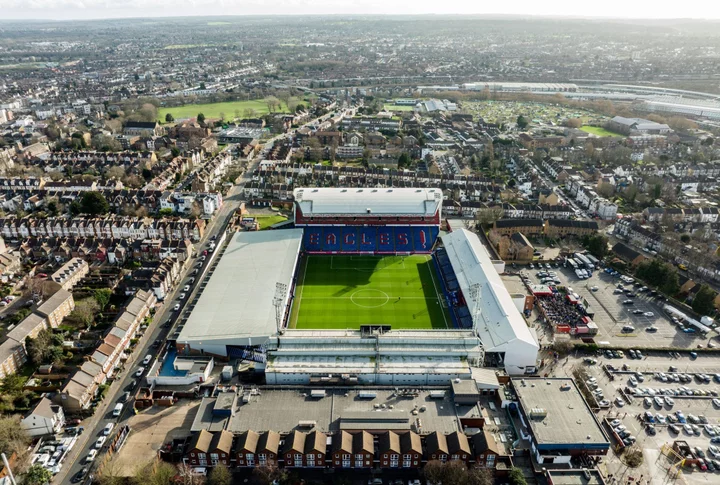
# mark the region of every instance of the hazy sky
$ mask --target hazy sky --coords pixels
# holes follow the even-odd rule
[[[449,2],[434,0],[0,0],[0,19],[69,19],[170,16],[330,14],[505,14],[528,15],[633,18],[681,18],[720,19],[720,0],[684,0],[680,2],[671,2],[667,0],[602,0],[597,2],[572,0],[517,0],[506,2],[483,2],[476,0],[457,0]]]

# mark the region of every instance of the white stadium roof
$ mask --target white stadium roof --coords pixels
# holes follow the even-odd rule
[[[227,247],[177,339],[178,344],[188,344],[194,350],[199,350],[218,355],[225,355],[225,345],[255,345],[264,343],[276,330],[275,308],[273,302],[276,291],[276,283],[281,282],[289,285],[297,262],[303,233],[302,229],[251,232],[239,232],[232,235]]]
[[[365,215],[391,215],[399,214],[432,217],[438,212],[442,203],[442,193],[441,189],[385,188],[380,189],[370,188],[297,188],[293,194],[296,202],[304,216],[352,214]]]
[[[505,367],[509,374],[525,374],[525,368],[535,366],[539,345],[503,283],[488,254],[477,236],[463,227],[441,237],[460,287],[472,314],[477,305],[470,288],[476,285],[480,288],[479,314],[473,316],[473,325],[481,340],[486,352],[505,352]]]

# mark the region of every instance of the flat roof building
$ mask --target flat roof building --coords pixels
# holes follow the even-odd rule
[[[276,296],[277,283],[286,284],[285,293],[282,297],[282,314],[286,312],[288,305],[290,285],[298,260],[303,231],[299,228],[277,231],[241,232],[232,234],[228,244],[177,339],[179,353],[203,353],[221,356],[238,357],[232,352],[240,352],[242,347],[260,345],[277,331],[275,306],[273,302]]]
[[[610,443],[594,414],[582,396],[573,379],[569,378],[512,378],[511,382],[518,398],[519,410],[522,415],[521,421],[525,432],[530,435],[531,449],[538,463],[549,464],[568,463],[573,456],[586,454],[595,455],[603,455],[607,453]]]

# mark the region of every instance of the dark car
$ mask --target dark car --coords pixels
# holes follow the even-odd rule
[[[73,483],[77,483],[81,482],[83,478],[84,478],[88,471],[88,467],[84,467],[79,471],[71,478],[71,482]]]
[[[151,346],[155,348],[160,346],[161,342],[161,340],[160,339],[156,339]]]

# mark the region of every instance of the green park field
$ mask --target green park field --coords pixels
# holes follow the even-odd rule
[[[391,104],[384,104],[384,110],[389,111],[411,112],[414,108],[414,106],[399,105]]]
[[[221,113],[225,114],[226,119],[231,119],[235,117],[236,109],[240,117],[244,116],[244,111],[248,109],[254,110],[254,116],[261,116],[269,112],[266,102],[262,100],[251,100],[249,101],[235,101],[205,104],[195,104],[176,107],[162,108],[158,109],[158,117],[160,121],[164,122],[167,113],[171,113],[173,117],[177,120],[196,117],[199,113],[203,113],[206,118],[219,118]],[[281,102],[281,106],[278,112],[287,112],[287,106]]]
[[[444,329],[451,326],[451,321],[431,257],[427,255],[391,256],[310,255],[302,259],[289,328],[306,329],[357,329],[362,325],[390,325],[392,329]]]
[[[585,125],[580,128],[581,130],[594,135],[601,137],[623,137],[623,135],[607,130],[605,128],[593,126]]]

